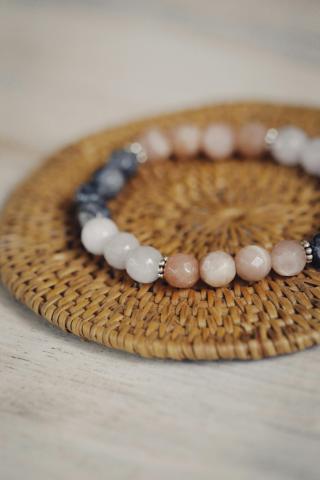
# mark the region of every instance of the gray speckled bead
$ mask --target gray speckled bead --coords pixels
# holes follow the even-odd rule
[[[312,264],[315,268],[319,270],[320,268],[320,233],[316,234],[310,242],[310,245],[312,249],[312,254],[313,258],[312,260]]]
[[[87,183],[80,186],[75,195],[75,202],[79,204],[92,203],[102,203],[101,195],[98,193],[97,189],[97,185],[91,182]]]
[[[123,173],[117,168],[111,165],[106,166],[96,172],[93,177],[93,181],[95,182],[98,194],[102,197],[106,199],[112,198],[118,194],[123,187],[125,183],[125,178]]]
[[[93,218],[98,217],[110,218],[110,211],[103,204],[91,202],[89,203],[80,204],[77,210],[77,217],[79,222],[82,227],[90,220]]]
[[[137,156],[133,153],[127,150],[119,149],[112,152],[108,166],[111,166],[117,168],[124,174],[127,179],[136,173],[138,166],[138,161]]]

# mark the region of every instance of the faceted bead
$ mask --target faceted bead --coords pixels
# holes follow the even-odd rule
[[[137,155],[127,150],[123,149],[119,149],[112,152],[108,165],[120,170],[127,179],[136,173],[138,166],[138,162]]]
[[[110,165],[107,165],[96,172],[93,177],[93,181],[95,182],[97,191],[101,197],[106,199],[110,199],[116,196],[120,191],[123,187],[125,183],[125,178],[123,173],[119,169],[114,167]]]
[[[263,124],[259,122],[251,122],[242,126],[239,130],[237,136],[237,147],[239,151],[242,155],[250,157],[255,156],[259,156],[264,152],[265,148],[265,137],[267,132],[267,128]]]
[[[216,251],[210,253],[204,257],[200,263],[200,275],[203,281],[209,285],[215,287],[220,287],[228,285],[234,278],[236,274],[235,262],[232,256],[222,251]]]
[[[199,277],[199,265],[197,260],[193,255],[187,254],[178,253],[169,257],[167,260],[164,271],[164,278],[170,286],[178,288],[190,288],[198,281]]]
[[[82,243],[87,251],[93,254],[97,255],[101,255],[104,251],[104,247],[107,239],[116,233],[117,233],[118,229],[115,223],[111,220],[107,218],[98,217],[90,220],[86,223],[82,229],[81,235],[81,239]]]
[[[305,133],[302,129],[295,127],[291,126],[287,126],[279,129],[278,134],[274,142],[271,144],[270,149],[273,156],[278,162],[284,165],[290,166],[298,164],[301,158],[301,154],[304,148],[307,141],[307,137]]]
[[[312,175],[320,176],[320,138],[314,138],[314,139],[307,141],[302,151],[301,156],[301,163],[306,172]]]
[[[158,272],[159,264],[162,258],[161,253],[156,249],[150,246],[139,246],[128,254],[126,261],[126,269],[129,276],[134,280],[141,283],[149,283],[157,280],[158,276]]]
[[[88,203],[98,203],[103,204],[103,200],[97,190],[97,186],[95,183],[91,182],[87,183],[80,186],[75,195],[75,202],[79,204]]]
[[[304,268],[306,264],[306,257],[305,250],[302,245],[298,242],[293,240],[284,240],[276,244],[273,249],[271,253],[272,265],[273,270],[280,275],[285,276],[292,276],[296,275],[301,272]]]
[[[238,276],[247,281],[258,281],[262,279],[267,276],[270,271],[271,267],[271,259],[270,255],[267,250],[259,246],[254,245],[250,245],[241,249],[236,255],[235,259],[236,269]]]
[[[195,125],[189,124],[181,125],[174,128],[171,133],[171,136],[174,154],[179,157],[190,157],[194,156],[198,153],[200,149],[201,139],[201,132],[200,128]]]
[[[172,153],[172,145],[168,136],[161,130],[156,128],[152,128],[144,133],[144,134],[139,140],[140,143],[145,151],[147,155],[148,160],[153,161],[161,160],[166,159],[170,157]]]
[[[221,123],[216,123],[208,126],[203,133],[202,144],[202,148],[205,153],[209,158],[214,159],[223,159],[229,156],[233,153],[235,146],[235,133],[232,127],[227,124]]]
[[[107,240],[104,247],[104,256],[109,265],[115,268],[120,269],[125,269],[126,265],[126,260],[130,252],[139,246],[139,242],[136,237],[132,234],[125,232],[119,232],[114,235]]]
[[[108,218],[110,217],[110,213],[109,209],[99,203],[95,203],[91,202],[89,203],[85,203],[79,204],[77,211],[77,217],[79,222],[82,227],[90,220],[93,218],[98,217],[103,217]]]
[[[315,268],[320,269],[320,234],[318,234],[314,236],[310,243],[310,245],[312,249],[312,253],[313,259],[312,264]]]

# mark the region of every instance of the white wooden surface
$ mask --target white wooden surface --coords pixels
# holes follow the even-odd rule
[[[0,289],[0,478],[4,480],[39,479],[149,479],[251,479],[318,480],[320,476],[320,347],[296,355],[255,363],[181,363],[145,360],[83,342],[54,328],[13,300],[4,289]],[[94,2],[0,1],[0,198],[1,202],[14,185],[50,151],[90,131],[141,115],[226,98],[249,98],[278,99],[301,103],[320,104],[320,16],[318,0],[223,1],[197,0]]]

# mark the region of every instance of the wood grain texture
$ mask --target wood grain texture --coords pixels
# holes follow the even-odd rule
[[[5,290],[0,289],[1,336],[0,343],[0,474],[6,480],[37,479],[159,479],[166,478],[207,480],[215,476],[221,479],[319,479],[320,402],[320,349],[315,349],[289,357],[255,363],[183,363],[143,360],[80,341],[49,326],[13,300]],[[254,96],[320,104],[318,84],[320,70],[318,61],[309,62],[314,36],[320,34],[315,13],[318,2],[290,2],[290,16],[287,2],[269,1],[270,13],[264,19],[269,38],[279,39],[267,45],[263,32],[253,26],[261,19],[258,6],[253,11],[249,21],[258,38],[256,47],[241,31],[235,38],[223,39],[213,31],[194,29],[170,14],[173,5],[165,1],[162,12],[145,15],[118,14],[97,3],[93,10],[84,5],[28,5],[13,1],[3,2],[0,33],[1,73],[0,96],[1,102],[0,121],[1,125],[0,194],[2,200],[12,187],[49,151],[65,142],[102,126],[149,113],[221,98]],[[245,14],[240,15],[244,2],[233,4],[232,18],[239,18],[238,30],[247,31]],[[220,25],[232,23],[224,1],[225,13]],[[137,51],[143,64],[140,69],[135,68]],[[274,32],[279,32],[286,51],[279,51],[280,40]],[[220,2],[205,2],[218,10]],[[299,45],[298,53],[291,45]]]

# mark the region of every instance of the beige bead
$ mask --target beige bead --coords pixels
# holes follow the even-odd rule
[[[299,242],[292,240],[284,240],[276,244],[271,253],[272,265],[273,270],[280,275],[285,276],[292,276],[296,275],[301,272],[304,268],[306,264],[306,257],[305,250]]]
[[[236,254],[235,261],[237,274],[243,279],[247,281],[258,281],[262,279],[267,276],[270,271],[271,267],[271,259],[270,255],[267,250],[259,246],[254,245],[250,245],[243,248]]]
[[[202,141],[202,148],[204,152],[209,158],[214,159],[223,159],[229,156],[233,153],[235,146],[235,133],[231,126],[227,124],[221,123],[216,123],[208,126],[205,130],[203,134]]]
[[[169,158],[172,153],[172,145],[168,135],[166,135],[162,130],[155,128],[146,131],[143,135],[139,140],[139,142],[143,148],[147,155],[148,160],[153,161],[161,160]]]
[[[180,125],[173,129],[171,133],[171,137],[173,149],[174,154],[179,157],[190,157],[194,156],[198,153],[200,149],[201,139],[201,132],[200,128],[195,125],[189,124]]]
[[[215,287],[220,287],[228,285],[234,278],[236,274],[236,269],[234,260],[232,256],[222,251],[217,251],[209,253],[206,257],[205,256],[202,260],[200,264],[200,275],[203,281],[209,285]]]
[[[259,122],[251,122],[242,126],[239,130],[237,136],[237,148],[242,155],[251,157],[260,155],[264,152],[265,148],[265,137],[267,132],[267,128],[263,124]]]
[[[164,271],[164,278],[167,282],[170,285],[177,288],[190,288],[198,281],[199,277],[199,263],[193,255],[179,253],[181,254],[176,254],[169,257],[166,263]]]

